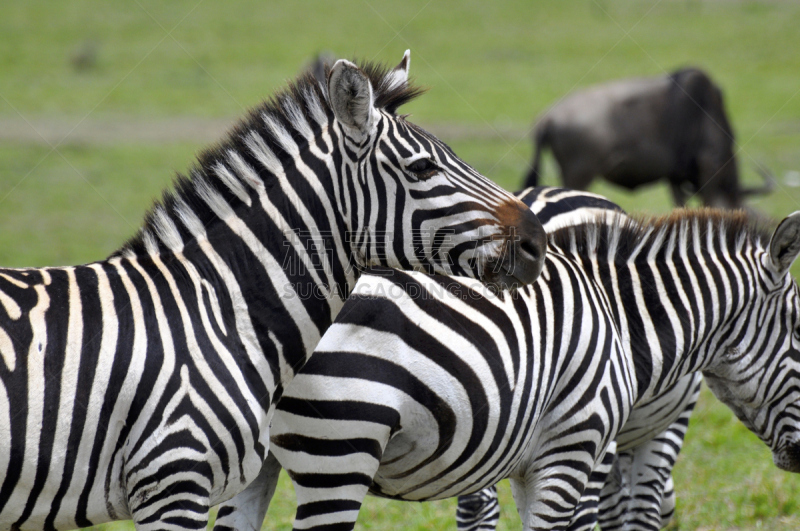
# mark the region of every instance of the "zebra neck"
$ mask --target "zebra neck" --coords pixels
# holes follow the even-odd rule
[[[748,306],[752,292],[748,278],[768,236],[750,227],[742,215],[709,211],[683,211],[664,218],[642,222],[619,219],[556,232],[553,236],[556,247],[575,258],[605,291],[624,346],[635,369],[639,401],[651,397],[689,373],[705,369],[719,353],[724,352],[730,339],[729,323]]]
[[[306,124],[305,139],[288,133],[285,124],[270,123],[266,116],[268,132],[254,128],[235,132],[231,140],[200,158],[200,167],[192,171],[190,179],[180,179],[175,189],[153,208],[138,236],[115,256],[133,258],[157,257],[185,270],[175,276],[190,284],[199,278],[216,293],[217,299],[229,301],[227,309],[242,343],[254,347],[267,359],[274,382],[266,387],[278,387],[301,366],[335,316],[355,283],[356,273],[352,263],[346,218],[340,207],[346,184],[344,167],[348,158],[340,155],[334,131]]]
[[[618,307],[622,309],[617,320],[625,349],[634,365],[637,380],[638,400],[645,400],[659,394],[686,375],[704,368],[718,349],[722,348],[724,324],[729,321],[733,309],[722,287],[702,273],[703,263],[697,259],[684,262],[638,264],[633,268],[621,268],[617,273]],[[690,291],[682,282],[689,281],[693,272],[699,274],[695,288]],[[676,275],[662,275],[657,272],[675,271]]]

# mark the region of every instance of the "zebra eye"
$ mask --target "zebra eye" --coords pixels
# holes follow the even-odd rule
[[[440,170],[433,160],[429,159],[419,159],[406,166],[406,170],[411,173],[415,177],[419,179],[426,179],[432,176]]]
[[[799,326],[795,328],[793,334],[795,339],[799,341],[800,341],[800,326]]]

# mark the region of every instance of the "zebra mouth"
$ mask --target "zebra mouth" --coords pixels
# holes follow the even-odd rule
[[[781,448],[773,453],[773,460],[775,465],[782,470],[794,473],[800,473],[800,442],[791,442]]]
[[[536,281],[542,271],[544,263],[544,254],[531,251],[526,246],[522,246],[515,242],[507,241],[500,259],[490,260],[486,264],[482,282],[494,289],[505,290],[515,290]]]
[[[483,281],[487,286],[494,290],[499,291],[505,290],[514,291],[532,282],[525,279],[530,277],[530,273],[521,278],[514,264],[505,264],[491,263],[487,265],[488,272],[484,275]],[[538,276],[538,272],[535,272],[534,279]]]

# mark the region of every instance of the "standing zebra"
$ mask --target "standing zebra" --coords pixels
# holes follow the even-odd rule
[[[460,161],[444,144],[395,113],[398,107],[421,92],[408,84],[409,52],[394,70],[340,61],[332,67],[326,87],[307,75],[254,111],[221,144],[200,156],[198,164],[151,210],[138,234],[108,260],[77,267],[0,270],[0,529],[71,529],[111,520],[132,518],[138,530],[205,529],[209,507],[229,499],[254,479],[269,451],[269,425],[275,403],[341,308],[362,267],[377,264],[471,275],[499,288],[535,280],[541,268],[545,242],[541,225],[524,205]]]
[[[591,219],[597,214],[622,211],[618,205],[601,196],[587,192],[555,187],[533,187],[519,192],[515,195],[535,214],[548,233],[556,228],[575,224]],[[226,516],[226,524],[214,528],[218,530],[230,528],[242,529],[246,525],[248,529],[259,530],[275,487],[267,479],[278,473],[265,467],[265,477],[253,482],[248,488],[229,502],[220,512]],[[482,491],[459,498],[459,529],[464,525],[471,529],[494,529],[499,517],[499,509],[496,490],[493,485]],[[603,485],[604,475],[599,474],[596,497]],[[238,512],[238,527],[229,524]],[[278,463],[272,462],[272,466],[279,467]]]
[[[675,494],[671,472],[677,459],[688,427],[689,419],[699,397],[703,379],[699,371],[683,378],[669,390],[648,402],[637,404],[623,429],[617,437],[617,450],[611,474],[607,479],[600,495],[598,517],[598,522],[603,531],[620,530],[655,531],[666,527],[673,515],[675,507]]]
[[[617,437],[616,451],[608,451],[605,458],[605,468],[596,469],[582,498],[578,511],[571,524],[571,528],[591,527],[593,522],[598,521],[604,531],[615,530],[655,530],[665,527],[672,517],[676,505],[671,472],[681,448],[691,414],[698,399],[703,376],[697,371],[681,379],[673,386],[650,400],[637,404]],[[561,227],[586,222],[588,218],[608,211],[621,211],[619,206],[601,196],[586,192],[554,187],[532,187],[515,194],[537,215],[547,233]],[[500,514],[496,488],[492,486],[472,494],[458,496],[457,522],[459,531],[487,531],[496,529]]]
[[[621,218],[563,228],[550,235],[550,247],[541,279],[515,297],[483,294],[480,285],[471,281],[401,272],[363,276],[335,322],[279,404],[272,426],[272,452],[293,479],[298,500],[295,529],[352,529],[366,492],[396,499],[422,501],[473,492],[508,476],[525,529],[563,529],[569,524],[591,474],[626,421],[633,404],[650,400],[689,374],[702,370],[712,391],[771,448],[777,467],[800,473],[800,293],[788,270],[800,251],[800,211],[783,220],[771,237],[748,225],[744,213],[679,211],[665,218],[633,222]]]

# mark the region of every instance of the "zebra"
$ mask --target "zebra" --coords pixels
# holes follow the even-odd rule
[[[671,473],[681,448],[691,414],[699,397],[703,374],[696,372],[681,379],[671,388],[649,401],[637,404],[617,437],[614,451],[607,451],[603,465],[594,472],[570,527],[590,527],[596,519],[603,530],[631,529],[654,530],[666,527],[673,515],[675,506],[674,486]],[[623,212],[620,206],[599,195],[558,187],[531,187],[515,194],[535,213],[547,232],[563,227],[585,222],[588,218],[610,211]],[[459,496],[456,520],[459,531],[495,530],[500,516],[496,487],[492,486],[472,494]]]
[[[600,493],[597,520],[602,530],[657,530],[666,527],[672,518],[675,510],[675,498],[674,485],[671,473],[681,449],[691,415],[699,397],[703,380],[702,373],[696,372],[681,379],[672,389],[649,402],[637,405],[617,438],[617,449],[611,471]],[[662,428],[661,433],[652,434]]]
[[[564,188],[539,186],[527,189],[514,193],[537,217],[547,232],[557,228],[582,222],[596,215],[612,211],[622,212],[621,207],[602,196],[588,192],[572,190]],[[226,517],[240,512],[237,530],[247,526],[251,529],[259,529],[267,510],[269,500],[273,494],[274,485],[264,477],[254,482],[242,493],[229,502],[222,512]],[[482,491],[459,498],[459,506],[457,516],[459,527],[465,526],[471,529],[494,529],[499,517],[499,507],[496,489],[492,486]],[[318,77],[325,63],[317,60],[309,71]],[[597,498],[603,485],[603,477],[597,480]],[[265,473],[272,479],[276,478],[275,472],[266,473],[271,468],[265,464]],[[214,529],[227,529],[234,526],[224,524]],[[281,466],[273,462],[274,467]],[[611,469],[609,463],[606,472]]]
[[[800,291],[788,271],[800,251],[800,211],[783,220],[771,236],[748,223],[744,212],[677,211],[666,217],[629,222],[618,216],[551,232],[545,266],[539,281],[511,295],[488,293],[475,281],[378,269],[361,277],[352,294],[304,368],[286,391],[273,417],[271,451],[293,481],[298,501],[294,529],[352,529],[365,494],[412,501],[439,499],[476,491],[509,476],[524,529],[564,529],[570,522],[592,472],[625,423],[634,404],[652,399],[687,375],[701,371],[710,389],[772,450],[774,463],[781,469],[800,473]]]
[[[469,275],[497,290],[534,281],[542,267],[546,239],[540,224],[525,205],[458,159],[448,147],[395,112],[400,105],[421,94],[408,80],[409,51],[394,70],[372,63],[336,62],[324,86],[309,76],[296,80],[241,121],[219,145],[199,155],[197,163],[154,205],[137,234],[105,260],[81,266],[32,269],[0,269],[0,529],[71,529],[131,517],[138,530],[197,530],[206,528],[209,508],[232,497],[255,478],[269,451],[269,426],[275,404],[341,308],[364,267],[375,265]]]
[[[697,372],[681,380],[671,389],[646,404],[638,404],[618,436],[622,449],[618,461],[613,450],[607,452],[602,465],[594,469],[572,526],[588,526],[597,519],[597,507],[601,506],[600,521],[605,529],[616,529],[623,525],[647,528],[641,521],[649,522],[656,515],[661,514],[662,528],[671,518],[674,507],[671,473],[688,424],[688,419],[698,398],[702,376]],[[535,213],[547,232],[563,227],[581,223],[611,211],[623,213],[621,207],[602,196],[587,192],[555,187],[540,186],[523,190],[514,194]],[[496,488],[492,486],[472,494],[459,496],[456,519],[460,531],[495,530],[500,515]],[[241,496],[249,498],[252,508],[262,504],[257,514],[263,519],[271,493],[256,493],[250,490]],[[608,486],[604,487],[608,474],[612,474]],[[637,491],[638,495],[632,496],[631,491]]]

